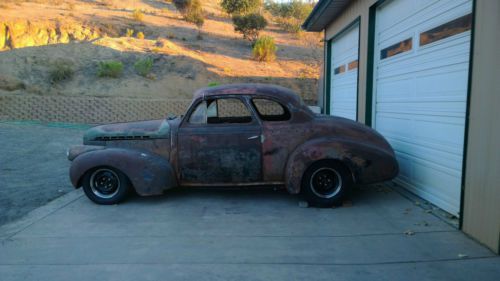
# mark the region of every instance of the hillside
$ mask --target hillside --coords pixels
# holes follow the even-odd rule
[[[319,65],[322,53],[319,34],[303,33],[299,35],[287,33],[271,22],[262,34],[274,37],[278,46],[277,59],[273,62],[259,62],[252,59],[251,44],[234,31],[230,18],[219,9],[218,1],[203,1],[206,18],[202,31],[202,39],[197,39],[198,31],[195,26],[185,21],[169,1],[142,0],[104,1],[69,0],[65,1],[34,0],[30,1],[7,0],[0,3],[0,91],[0,95],[21,95],[112,96],[150,98],[190,98],[194,90],[208,85],[241,82],[273,83],[291,88],[302,95],[308,102],[313,102],[317,88]],[[120,60],[124,66],[123,76],[117,78],[101,78],[97,76],[98,63],[106,60]],[[75,71],[71,79],[55,82],[51,80],[51,71],[61,64],[68,65]],[[143,58],[151,58],[154,62],[151,75],[146,78],[135,74],[134,63]],[[144,18],[140,21],[133,18],[134,10],[140,10]],[[144,32],[144,39],[136,39],[138,32]],[[133,36],[126,37],[127,30],[133,30]]]

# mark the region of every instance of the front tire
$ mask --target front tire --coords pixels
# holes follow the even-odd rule
[[[325,160],[313,163],[306,171],[303,176],[302,181],[301,194],[306,201],[311,205],[319,207],[331,207],[335,205],[340,205],[347,192],[352,185],[353,180],[352,179],[351,174],[347,168],[339,162]]]
[[[131,185],[127,177],[121,171],[108,167],[101,167],[90,170],[83,176],[83,190],[88,198],[95,203],[105,205],[116,204],[124,200],[129,192]]]

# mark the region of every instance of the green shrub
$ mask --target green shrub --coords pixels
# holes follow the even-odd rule
[[[257,11],[262,5],[262,0],[222,0],[221,4],[220,4],[224,11],[229,14],[245,14]]]
[[[98,69],[98,73],[97,73],[99,77],[107,77],[116,78],[121,76],[123,72],[123,66],[122,62],[118,61],[114,61],[110,60],[111,61],[107,61],[99,62]]]
[[[132,14],[132,18],[136,21],[141,22],[144,20],[144,15],[142,11],[138,9],[135,9]]]
[[[179,12],[181,12],[181,15],[191,4],[191,0],[173,0],[174,5]]]
[[[276,55],[277,48],[274,41],[273,37],[267,36],[261,36],[263,37],[259,37],[255,43],[252,51],[254,59],[258,60],[259,61],[272,61],[275,59]]]
[[[261,15],[257,13],[242,16],[240,15],[233,16],[232,20],[234,25],[235,31],[242,33],[244,38],[249,40],[253,42],[258,38],[259,32],[267,26],[267,22],[265,18]]]
[[[53,84],[54,83],[69,79],[74,76],[74,71],[70,63],[64,62],[57,62],[59,63],[55,63],[50,71],[50,80]]]
[[[144,39],[145,37],[144,33],[143,32],[139,32],[136,34],[136,38],[139,39]]]
[[[208,85],[208,87],[214,87],[219,85],[219,83],[217,82],[209,82]]]
[[[147,78],[150,73],[153,66],[153,59],[151,58],[147,58],[143,59],[139,59],[134,65],[135,72],[140,75]]]
[[[302,32],[302,23],[303,21],[298,20],[294,18],[277,18],[276,21],[277,24],[284,30],[291,33],[299,33],[301,30]]]
[[[277,23],[282,29],[288,32],[295,33],[299,33],[301,30],[301,26],[304,21],[312,11],[314,5],[310,3],[306,3],[298,0],[293,0],[286,3],[278,3],[271,1],[267,2],[265,8],[267,10],[274,16]]]
[[[306,19],[311,12],[314,6],[314,4],[303,2],[299,0],[291,0],[293,1],[282,3],[277,3],[273,1],[270,1],[266,3],[265,9],[269,11],[273,16],[285,18],[294,18],[302,21]]]
[[[197,27],[199,32],[198,37],[201,37],[201,29],[204,24],[205,17],[200,0],[173,0],[174,4],[177,9],[182,15],[184,19],[188,22],[195,24]]]
[[[134,33],[134,30],[132,29],[128,29],[127,27],[126,32],[126,37],[132,37]]]

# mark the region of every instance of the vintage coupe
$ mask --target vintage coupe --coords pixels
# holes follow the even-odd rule
[[[394,178],[398,172],[398,165],[392,148],[380,134],[365,125],[346,119],[313,113],[293,91],[279,86],[258,84],[236,84],[201,89],[196,92],[189,108],[184,116],[166,119],[103,125],[89,129],[84,136],[83,145],[72,147],[68,152],[68,158],[71,162],[70,177],[75,188],[83,186],[85,194],[94,202],[100,204],[114,204],[123,200],[129,191],[133,189],[140,195],[158,195],[173,187],[204,186],[261,186],[278,185],[283,186],[292,194],[300,194],[311,204],[317,206],[329,206],[339,203],[352,184],[364,184],[385,181]]]

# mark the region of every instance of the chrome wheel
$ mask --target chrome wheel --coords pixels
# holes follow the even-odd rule
[[[323,167],[316,170],[312,175],[309,182],[311,190],[316,196],[327,199],[335,196],[341,191],[342,187],[342,178],[339,172],[334,169],[327,167]]]
[[[90,181],[90,186],[93,194],[100,198],[107,199],[114,197],[119,191],[121,185],[120,180],[118,176],[114,171],[110,169],[103,168],[95,171],[91,174]]]

